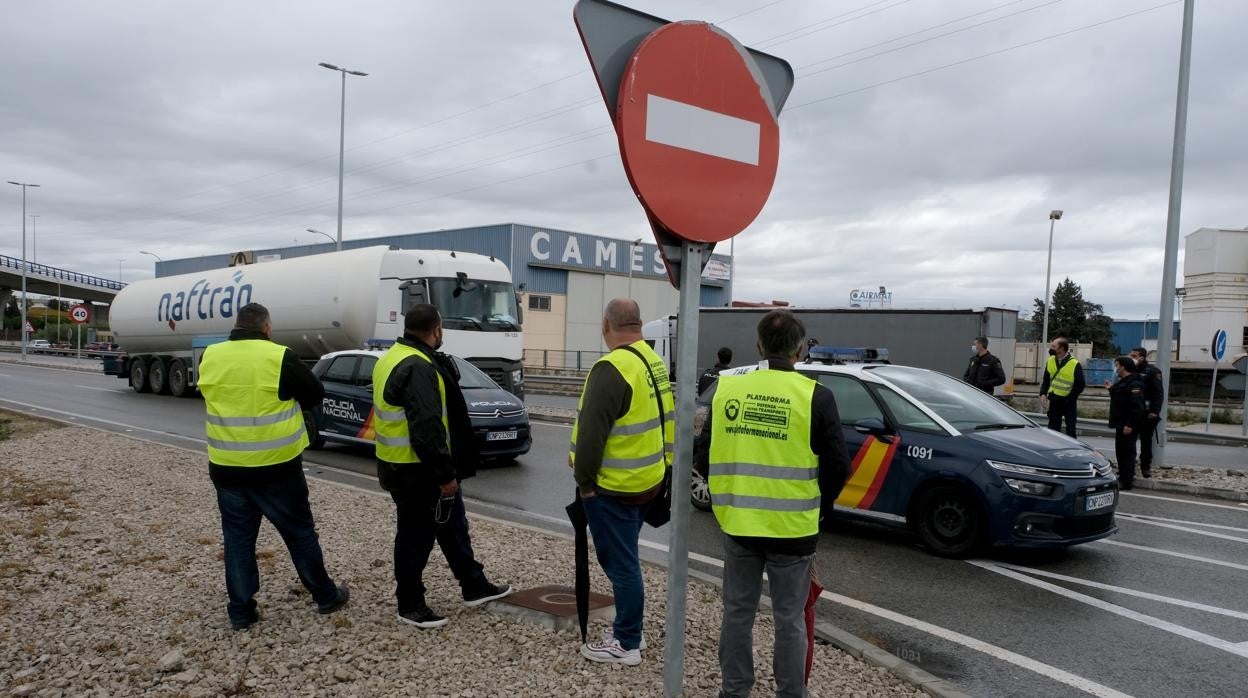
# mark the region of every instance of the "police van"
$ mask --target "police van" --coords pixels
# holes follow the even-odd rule
[[[1038,424],[993,397],[957,379],[935,371],[890,364],[885,349],[814,347],[796,369],[833,392],[853,470],[831,513],[838,516],[910,528],[934,554],[959,558],[973,553],[982,545],[1041,548],[1070,546],[1106,537],[1118,531],[1113,517],[1118,501],[1117,481],[1106,458],[1086,444]],[[704,511],[712,508],[704,472],[694,472],[693,504]],[[698,399],[700,411],[711,407],[715,388],[712,384]],[[720,375],[755,371],[758,365],[729,369]]]

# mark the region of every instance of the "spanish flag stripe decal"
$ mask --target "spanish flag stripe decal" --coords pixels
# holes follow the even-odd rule
[[[840,505],[856,509],[866,495],[887,450],[887,446],[873,437],[868,437],[858,451],[853,460],[852,465],[853,471],[836,502]]]
[[[896,451],[901,441],[900,436],[894,436],[893,442],[889,445],[883,457],[876,474],[865,496],[859,504],[857,508],[866,509],[871,508],[880,490],[887,475]]]
[[[375,439],[374,416],[374,409],[370,407],[370,412],[364,424],[358,432],[357,431],[356,437],[362,439],[371,440]]]

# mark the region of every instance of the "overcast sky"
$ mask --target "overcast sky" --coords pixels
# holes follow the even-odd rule
[[[572,2],[551,0],[305,2],[44,1],[7,4],[0,30],[0,179],[36,182],[27,211],[38,216],[37,260],[43,263],[114,278],[131,281],[152,276],[151,251],[166,259],[324,240],[303,230],[335,231],[340,77],[316,65],[323,60],[371,74],[347,81],[345,238],[511,222],[631,239],[651,233],[624,175],[616,141],[571,16]],[[1162,272],[1182,4],[1157,0],[731,0],[714,2],[638,0],[631,6],[666,18],[713,20],[743,43],[789,60],[798,77],[782,116],[779,176],[765,210],[736,240],[737,300],[787,299],[803,306],[846,305],[851,288],[889,287],[896,307],[1002,306],[1027,310],[1044,289],[1049,209],[1065,209],[1054,241],[1053,285],[1068,275],[1115,318],[1157,317]],[[1203,226],[1246,227],[1248,55],[1243,49],[1248,5],[1240,0],[1200,0],[1196,10],[1182,235]],[[0,199],[0,254],[21,254],[21,190],[7,185]]]

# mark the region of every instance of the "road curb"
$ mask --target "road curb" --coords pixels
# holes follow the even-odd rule
[[[885,669],[899,678],[916,686],[930,695],[940,698],[969,698],[970,694],[962,691],[952,684],[834,625],[818,620],[815,625],[816,636],[852,656]]]
[[[562,424],[572,424],[576,421],[574,417],[566,417],[559,415],[542,414],[533,412],[533,408],[529,408],[529,418],[534,421]]]
[[[29,366],[52,369],[78,372],[89,373],[102,373],[102,366],[97,368],[88,368],[77,366],[47,363],[29,360],[24,362],[19,359],[12,359],[5,357],[0,357],[0,364],[10,364],[22,366]]]
[[[1154,478],[1147,478],[1137,477],[1133,484],[1133,489],[1146,489],[1156,491],[1191,495],[1227,501],[1242,502],[1248,502],[1248,493],[1202,485],[1161,481]]]

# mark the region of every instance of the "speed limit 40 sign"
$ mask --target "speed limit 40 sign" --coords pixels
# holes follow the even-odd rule
[[[69,312],[71,318],[75,323],[82,324],[88,322],[90,319],[90,311],[89,307],[83,304],[79,304],[72,307]]]

